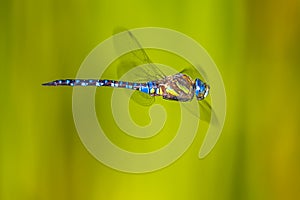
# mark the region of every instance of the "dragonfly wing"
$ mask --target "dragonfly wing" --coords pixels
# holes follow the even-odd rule
[[[217,125],[218,123],[218,121],[216,115],[209,102],[205,100],[200,101],[202,102],[198,102],[198,104],[200,108],[199,110],[192,104],[189,102],[183,102],[182,104],[184,108],[188,110],[191,114],[200,119],[208,123],[212,123],[213,125]]]
[[[140,43],[136,37],[129,31],[123,28],[115,29],[115,33],[118,33],[118,36],[114,38],[114,43],[116,51],[119,52],[124,48],[132,50],[129,54],[129,55],[123,57],[123,59],[119,59],[120,63],[119,68],[121,68],[117,70],[123,71],[121,72],[131,69],[136,66],[143,65],[143,67],[139,69],[139,73],[133,74],[133,78],[136,80],[140,80],[142,79],[148,81],[152,81],[162,79],[166,77],[166,75],[162,72],[160,68],[155,65],[150,59],[146,52],[142,47]]]
[[[203,101],[199,102],[200,107],[200,111],[201,117],[204,121],[209,122],[213,125],[218,125],[219,123],[218,119],[215,112],[212,108],[210,104],[207,100],[201,100]]]
[[[180,72],[180,73],[189,75],[191,77],[194,79],[197,78],[202,78],[202,80],[204,80],[209,81],[204,69],[199,65],[198,64],[197,70],[192,66],[186,67],[181,71]]]
[[[133,92],[131,96],[131,100],[132,100],[140,105],[147,107],[151,106],[155,101],[155,100],[154,96],[151,96],[147,94],[139,92],[140,91],[136,91],[134,92]]]
[[[157,80],[162,79],[166,77],[164,73],[152,62],[146,52],[142,47],[137,38],[129,31],[123,28],[115,29],[115,34],[118,34],[117,37],[114,37],[114,43],[115,49],[117,53],[123,52],[124,48],[132,50],[127,54],[122,56],[118,59],[119,63],[117,67],[117,73],[119,78],[124,77],[126,81],[137,82],[145,82]],[[131,96],[131,100],[132,100],[139,104],[143,106],[148,106],[152,105],[155,101],[154,97],[144,93],[138,92],[140,91],[135,91]],[[143,67],[136,67],[141,65]],[[126,72],[130,71],[130,73]],[[122,75],[127,74],[124,76]]]

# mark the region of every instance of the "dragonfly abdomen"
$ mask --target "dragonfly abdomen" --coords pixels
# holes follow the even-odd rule
[[[86,79],[88,80],[82,79],[66,79],[62,80],[57,80],[50,82],[42,84],[42,85],[47,86],[101,86],[101,80],[91,79]]]
[[[42,84],[42,85],[47,86],[85,86],[108,87],[123,88],[137,90],[147,94],[156,95],[157,91],[155,86],[156,86],[154,82],[140,83],[131,82],[123,81],[119,81],[103,79],[104,80],[90,79],[65,79],[63,80],[57,80],[50,82]]]

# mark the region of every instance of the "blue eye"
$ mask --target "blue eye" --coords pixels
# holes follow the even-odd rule
[[[195,83],[194,85],[195,89],[195,93],[197,100],[202,100],[208,95],[209,87],[208,85],[203,82],[199,79],[195,79]]]
[[[205,90],[205,84],[204,86],[203,82],[201,82],[200,89],[201,92],[204,92]]]

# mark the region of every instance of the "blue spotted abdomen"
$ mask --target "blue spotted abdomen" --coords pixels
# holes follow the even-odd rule
[[[89,79],[66,79],[64,80],[57,80],[50,82],[42,84],[42,85],[47,86],[92,86],[101,87],[105,86],[108,87],[123,88],[135,90],[138,90],[142,92],[147,94],[151,94],[153,92],[153,88],[156,84],[154,82],[142,83],[129,82],[121,81],[110,80],[104,79],[105,80]]]

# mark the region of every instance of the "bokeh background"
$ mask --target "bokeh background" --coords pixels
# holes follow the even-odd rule
[[[0,37],[1,114],[0,120],[0,199],[6,200],[19,199],[133,199],[223,199],[273,199],[300,199],[300,151],[299,142],[300,123],[299,89],[300,41],[300,2],[296,0],[237,1],[233,0],[190,1],[170,0],[153,1],[89,0],[85,1],[31,0],[24,1],[14,0],[5,0],[0,3],[1,26]],[[227,94],[227,116],[223,132],[219,141],[209,156],[200,161],[197,157],[202,138],[198,137],[189,149],[178,161],[166,168],[156,172],[145,174],[129,174],[116,171],[105,166],[92,157],[82,144],[76,131],[72,114],[72,90],[68,88],[41,88],[41,83],[54,79],[75,77],[79,66],[90,51],[99,43],[112,35],[113,30],[119,26],[133,28],[151,26],[170,28],[188,35],[201,44],[209,53],[217,65],[223,77]]]

